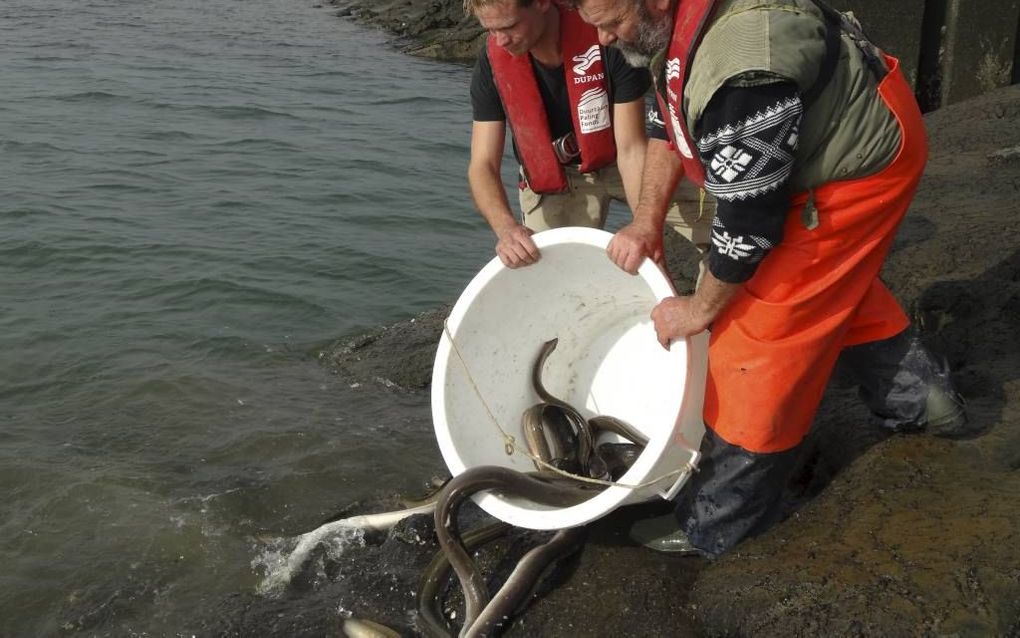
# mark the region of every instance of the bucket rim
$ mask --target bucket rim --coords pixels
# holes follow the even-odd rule
[[[520,526],[538,530],[557,529],[582,525],[602,517],[639,496],[646,499],[648,491],[659,491],[651,487],[638,488],[621,486],[640,484],[657,477],[649,476],[658,466],[672,440],[672,436],[661,436],[652,439],[630,469],[614,485],[594,494],[590,499],[569,507],[541,510],[524,508],[496,494],[484,492],[473,497],[477,504],[496,518]],[[438,413],[438,406],[446,405],[446,384],[435,381],[444,377],[451,355],[455,356],[449,336],[455,336],[466,312],[480,292],[497,276],[508,269],[498,257],[493,257],[474,277],[463,291],[451,310],[438,346],[434,366],[431,393],[433,424],[440,450],[451,474],[455,476],[468,469],[458,452],[445,416]],[[606,250],[614,234],[600,229],[580,227],[563,227],[535,233],[532,238],[539,249],[569,244],[580,244]],[[655,303],[676,295],[672,281],[652,259],[644,258],[636,274],[649,288]],[[669,351],[683,367],[685,386],[691,373],[691,350],[687,341],[677,341]],[[662,483],[659,487],[668,487],[665,477]],[[680,409],[675,417],[680,420]],[[441,415],[443,419],[442,428],[439,421]]]

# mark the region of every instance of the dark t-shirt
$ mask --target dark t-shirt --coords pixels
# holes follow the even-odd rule
[[[532,65],[546,110],[552,136],[557,138],[571,131],[573,126],[563,64],[550,70],[531,58]],[[619,51],[611,47],[601,47],[604,65],[607,73],[610,102],[614,104],[630,102],[642,98],[650,86],[650,76],[647,69],[631,67]],[[493,78],[493,74],[486,47],[483,43],[475,66],[470,89],[474,121],[506,121],[506,116],[502,102]]]

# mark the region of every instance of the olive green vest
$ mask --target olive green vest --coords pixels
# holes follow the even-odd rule
[[[701,131],[698,125],[701,115],[715,92],[725,84],[744,86],[774,82],[778,79],[796,82],[802,95],[814,85],[826,53],[825,39],[826,25],[821,11],[809,0],[721,0],[721,4],[695,55],[683,98],[689,129],[696,138],[712,131]],[[800,128],[796,161],[791,181],[794,192],[806,191],[829,181],[859,178],[875,173],[894,159],[900,144],[900,130],[894,116],[877,94],[878,77],[868,66],[864,55],[848,34],[844,33],[840,44],[840,56],[833,74],[815,101],[807,106]]]

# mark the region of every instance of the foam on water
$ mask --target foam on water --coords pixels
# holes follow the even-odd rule
[[[364,534],[366,530],[387,530],[402,520],[413,515],[431,513],[435,508],[435,502],[395,511],[351,517],[327,523],[297,538],[293,548],[287,556],[280,549],[273,549],[259,557],[252,563],[266,568],[266,575],[258,587],[258,591],[263,594],[272,594],[281,592],[304,567],[314,549],[321,544],[326,548],[327,557],[334,558],[339,557],[352,541],[364,546]]]

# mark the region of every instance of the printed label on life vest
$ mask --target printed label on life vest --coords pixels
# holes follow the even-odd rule
[[[603,87],[595,87],[584,92],[578,102],[577,108],[581,134],[589,134],[610,128],[611,124],[608,93]]]
[[[577,63],[573,66],[573,71],[575,75],[581,76],[585,75],[588,70],[592,65],[601,60],[601,52],[599,44],[594,44],[585,53],[578,55],[572,57],[573,62]]]
[[[665,75],[667,83],[674,79],[679,79],[680,73],[680,62],[679,58],[671,58],[667,60],[665,70]]]
[[[689,159],[693,159],[693,154],[681,127],[675,110],[671,104],[668,109],[674,135],[673,136],[674,141],[678,149],[683,156]]]

